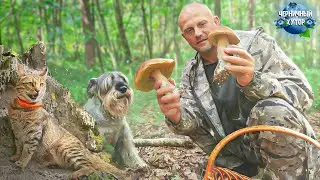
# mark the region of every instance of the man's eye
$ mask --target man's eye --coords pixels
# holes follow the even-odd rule
[[[199,27],[204,27],[206,23],[205,22],[201,22],[199,25]]]
[[[192,33],[193,31],[193,29],[189,28],[191,29],[187,29],[186,32],[188,33]]]

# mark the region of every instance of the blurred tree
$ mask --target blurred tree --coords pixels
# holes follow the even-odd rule
[[[221,15],[221,0],[215,0],[214,12],[215,14],[216,15],[221,18],[222,18]]]
[[[14,20],[14,25],[16,33],[15,33],[17,36],[18,43],[20,47],[20,49],[19,53],[22,54],[23,54],[24,51],[23,44],[20,31],[20,20],[19,22],[20,16],[19,18],[20,14],[20,12],[19,14],[16,10],[15,4],[16,6],[15,0],[11,0],[10,2],[11,2],[12,11]]]
[[[254,0],[249,0],[248,5],[248,29],[252,29],[254,24]]]
[[[85,35],[86,38],[85,43],[85,47],[86,61],[87,65],[91,66],[91,67],[95,65],[95,51],[96,45],[95,34],[94,19],[93,17],[94,15],[90,9],[89,0],[80,0],[81,10],[82,21],[83,31]]]
[[[112,43],[111,42],[109,35],[108,29],[106,24],[105,21],[104,15],[101,9],[99,0],[95,0],[96,4],[99,16],[100,16],[100,21],[102,25],[103,30],[106,40],[106,45],[105,52],[109,54],[110,55],[113,67],[114,70],[118,70],[118,67],[115,54],[114,47]]]
[[[123,17],[121,9],[121,2],[118,0],[113,0],[113,4],[115,12],[116,21],[118,29],[118,31],[120,38],[121,46],[123,47],[125,55],[125,62],[130,63],[132,61],[131,57],[131,53],[128,41],[126,36],[126,32],[124,28],[123,21]]]

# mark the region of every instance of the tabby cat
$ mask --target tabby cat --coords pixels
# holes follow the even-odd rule
[[[125,179],[126,174],[113,166],[105,162],[85,148],[81,141],[58,124],[57,120],[49,115],[49,113],[43,108],[41,103],[46,91],[46,85],[47,69],[38,74],[26,74],[23,70],[23,65],[19,64],[18,67],[18,73],[19,79],[15,88],[15,95],[11,104],[9,105],[8,110],[9,117],[15,137],[16,153],[11,158],[18,167],[26,168],[32,157],[44,166],[53,165],[57,165],[64,168],[72,168],[76,170],[72,175],[72,179],[76,179],[83,175],[88,175],[95,171],[101,171],[113,174],[119,178]]]

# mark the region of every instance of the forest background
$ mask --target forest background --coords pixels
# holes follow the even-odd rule
[[[70,89],[72,98],[80,104],[84,104],[87,99],[86,89],[89,79],[114,70],[120,71],[127,75],[135,94],[135,100],[127,118],[131,124],[149,122],[159,124],[163,117],[156,100],[155,92],[142,93],[133,88],[133,79],[136,69],[142,62],[151,58],[171,58],[176,60],[177,65],[172,76],[179,84],[182,69],[185,63],[195,55],[195,51],[191,49],[180,33],[177,23],[178,14],[184,5],[195,1],[183,0],[178,1],[164,0],[53,0],[0,0],[0,44],[21,55],[33,44],[41,40],[47,45],[47,60],[51,75],[66,87]],[[291,35],[283,30],[275,27],[274,22],[278,17],[278,11],[284,8],[290,2],[283,0],[204,0],[198,1],[207,5],[217,15],[221,18],[223,24],[233,29],[246,30],[263,27],[266,32],[273,37],[284,51],[301,69],[309,81],[315,94],[315,100],[309,112],[320,111],[320,53],[320,4],[317,0],[297,1],[313,11],[313,18],[317,20],[317,25],[311,31],[311,37],[307,38]]]

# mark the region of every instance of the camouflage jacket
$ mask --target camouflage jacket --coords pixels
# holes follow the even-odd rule
[[[313,104],[313,93],[311,87],[303,74],[295,64],[290,60],[276,43],[274,39],[264,33],[262,27],[254,31],[236,31],[241,40],[238,45],[249,52],[255,60],[254,71],[254,79],[245,87],[239,87],[247,99],[254,102],[270,97],[279,97],[285,100],[302,113]],[[171,130],[178,134],[188,135],[192,139],[209,155],[214,147],[222,138],[226,136],[219,117],[217,111],[215,104],[212,97],[209,83],[206,76],[203,64],[197,54],[194,58],[187,62],[183,71],[181,80],[180,87],[184,92],[181,97],[181,118],[179,124],[175,125],[166,120],[167,124]],[[239,154],[235,156],[238,151],[236,145],[232,146],[230,142],[230,147],[227,146],[221,153],[224,157],[222,158],[218,157],[217,161],[222,160],[225,167],[231,168],[242,164],[243,155]],[[209,119],[211,126],[203,119]]]

